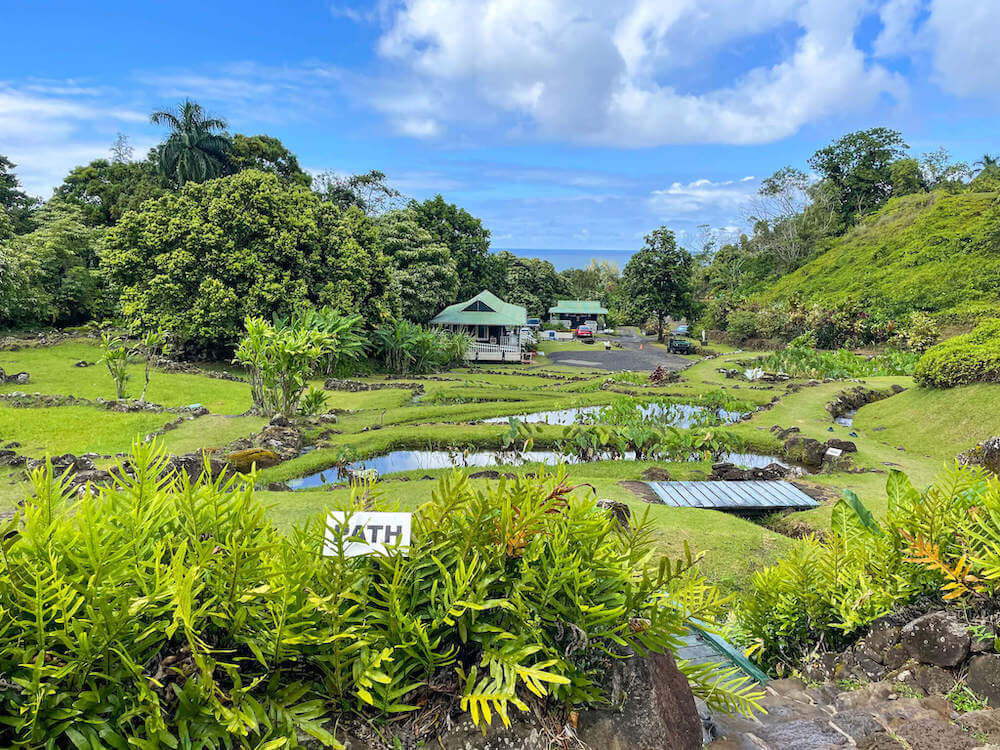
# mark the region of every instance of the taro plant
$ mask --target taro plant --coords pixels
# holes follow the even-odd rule
[[[284,327],[278,329],[261,318],[247,317],[245,324],[245,333],[236,350],[234,360],[247,368],[254,407],[265,416],[281,415],[292,416],[298,408],[309,378],[323,358],[330,355],[335,345],[334,339],[328,334],[312,329]]]
[[[644,517],[624,527],[555,474],[474,487],[462,472],[443,477],[432,500],[415,512],[410,552],[344,558],[344,531],[330,531],[333,556],[323,556],[325,523],[318,518],[284,535],[269,522],[250,482],[242,477],[191,480],[171,473],[161,445],[136,443],[127,461],[114,470],[112,484],[81,495],[49,469],[32,473],[33,490],[0,533],[0,747],[259,748],[339,747],[334,727],[345,719],[390,727],[389,718],[422,707],[446,716],[468,711],[475,723],[508,722],[514,710],[570,709],[605,698],[608,661],[636,652],[672,650],[692,620],[711,623],[729,603],[698,575],[692,555],[677,563],[655,557],[655,530]],[[716,707],[749,711],[761,695],[747,681],[678,660],[696,692]],[[362,482],[342,511],[382,507],[378,494]]]

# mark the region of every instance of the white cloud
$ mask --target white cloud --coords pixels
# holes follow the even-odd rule
[[[442,119],[459,129],[489,110],[502,120],[513,136],[549,138],[587,144],[633,147],[692,142],[761,143],[787,136],[822,116],[869,107],[884,95],[902,96],[903,80],[871,60],[854,44],[854,31],[867,4],[866,0],[745,0],[737,13],[729,0],[627,0],[618,4],[597,0],[536,0],[530,3],[507,0],[407,0],[397,11],[377,47],[383,57],[400,65],[412,95],[402,102],[375,98],[373,103],[405,132],[412,118],[434,117],[443,133]],[[685,69],[713,64],[713,55],[721,49],[755,35],[780,32],[791,23],[799,30],[790,52],[774,65],[746,68],[711,90],[691,92],[683,86]]]
[[[738,218],[740,208],[750,201],[756,191],[756,187],[749,185],[747,179],[714,182],[703,178],[687,183],[675,182],[667,188],[652,191],[647,200],[648,207],[660,219],[668,222],[673,219],[694,214],[709,214]]]
[[[995,0],[933,0],[926,27],[934,52],[934,62],[937,80],[946,91],[960,96],[1000,94],[1000,69],[997,65],[997,50],[1000,45],[1000,8]]]
[[[109,155],[110,146],[118,130],[125,130],[136,123],[147,121],[147,115],[131,108],[114,104],[107,90],[81,86],[72,81],[60,82],[44,81],[17,86],[0,81],[0,142],[3,151],[17,166],[16,173],[24,188],[30,193],[46,197],[72,167]],[[137,154],[141,154],[148,145],[133,142]]]

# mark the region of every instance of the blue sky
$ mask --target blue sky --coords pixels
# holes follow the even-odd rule
[[[649,230],[664,223],[693,245],[703,224],[731,231],[741,227],[760,179],[786,163],[801,166],[813,151],[848,130],[883,125],[902,130],[915,156],[943,145],[964,161],[1000,151],[999,0],[520,0],[409,0],[405,2],[92,2],[0,1],[5,30],[0,57],[0,151],[16,161],[23,183],[33,192],[47,197],[70,167],[104,155],[119,130],[142,152],[163,136],[147,114],[189,96],[229,122],[231,131],[279,136],[309,171],[358,172],[381,168],[401,191],[419,199],[439,193],[483,218],[499,248],[573,248],[585,262],[589,249],[634,250]]]

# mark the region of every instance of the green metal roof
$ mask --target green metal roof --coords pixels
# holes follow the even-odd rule
[[[490,292],[485,290],[471,299],[448,306],[431,320],[431,324],[440,325],[508,326],[515,327],[525,326],[527,319],[526,307],[505,302]]]
[[[588,300],[558,300],[558,305],[549,308],[549,314],[594,315],[608,314],[608,310],[600,305],[600,301]]]

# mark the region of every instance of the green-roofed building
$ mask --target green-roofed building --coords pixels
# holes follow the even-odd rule
[[[469,350],[469,359],[484,361],[521,361],[522,341],[521,329],[527,324],[527,313],[525,307],[505,302],[489,291],[485,290],[471,299],[448,306],[430,321],[431,324],[466,333],[474,339],[475,343]]]
[[[603,318],[608,312],[599,301],[589,300],[558,300],[557,305],[549,308],[549,320],[552,322],[565,321],[568,327],[574,328],[589,321],[595,322],[603,328]]]

